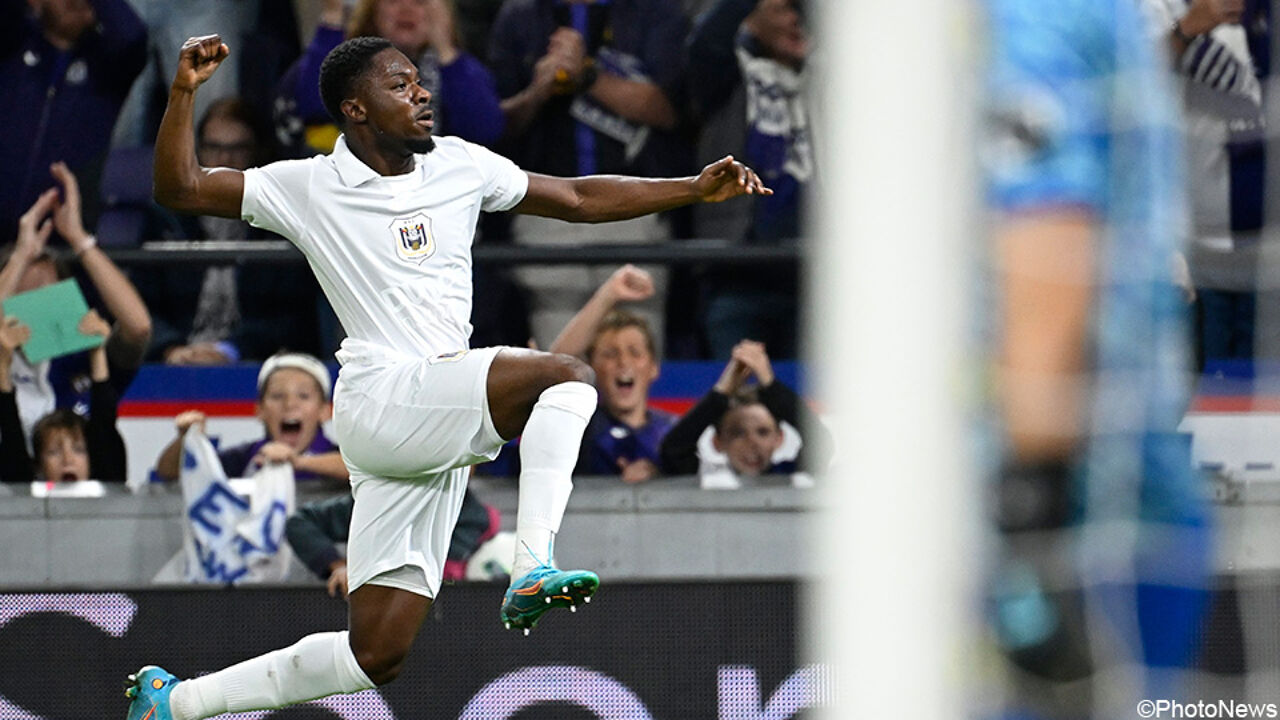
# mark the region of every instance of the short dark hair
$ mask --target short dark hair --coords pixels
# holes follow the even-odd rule
[[[32,436],[32,443],[33,455],[37,464],[41,461],[45,445],[54,431],[63,430],[87,440],[88,423],[86,419],[68,408],[61,408],[53,411],[40,418],[33,427]]]
[[[369,61],[379,53],[394,46],[388,39],[377,37],[358,37],[344,41],[328,53],[321,65],[319,82],[322,101],[327,111],[340,127],[346,124],[341,108],[341,103],[352,96],[356,84],[368,68]]]
[[[728,403],[725,409],[715,421],[715,432],[720,435],[724,430],[725,422],[732,412],[740,408],[756,405],[762,405],[774,420],[775,425],[779,425],[777,419],[760,398],[758,385],[746,385],[733,392],[728,398]]]

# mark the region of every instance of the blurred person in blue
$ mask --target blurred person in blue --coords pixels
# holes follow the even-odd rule
[[[1185,203],[1176,112],[1161,48],[1150,42],[1132,0],[1073,0],[1050,11],[1018,0],[985,0],[989,31],[984,161],[993,227],[989,249],[996,299],[990,317],[1001,462],[994,511],[1003,544],[989,590],[996,635],[1014,666],[1039,680],[1014,686],[1042,691],[1013,699],[1031,713],[1118,716],[1137,699],[1106,696],[1106,684],[1087,681],[1115,676],[1116,667],[1146,667],[1132,691],[1174,698],[1176,669],[1189,665],[1204,605],[1210,560],[1207,498],[1192,472],[1189,440],[1176,431],[1187,405],[1185,307],[1170,271]],[[1080,692],[1049,694],[1042,682],[1079,683]]]
[[[689,100],[695,120],[700,124],[698,158],[738,153],[778,190],[773,196],[753,198],[751,213],[727,212],[722,208],[699,207],[694,210],[695,236],[721,238],[750,245],[796,244],[802,237],[803,202],[814,176],[814,157],[806,97],[810,43],[802,0],[716,0],[696,20],[687,44],[689,63]],[[797,266],[710,267],[700,277],[702,310],[700,322],[711,357],[726,360],[742,338],[763,342],[779,358],[798,357],[798,343],[800,279]]]
[[[86,216],[92,226],[96,220],[99,180],[115,123],[131,87],[146,63],[147,29],[125,0],[3,0],[0,4],[0,97],[5,98],[5,110],[1,116],[6,135],[0,150],[0,239],[16,236],[18,219],[48,187],[50,164],[64,162],[85,187]]]
[[[530,171],[560,176],[600,173],[659,177],[693,172],[688,144],[679,131],[685,70],[682,48],[688,24],[677,0],[512,0],[504,4],[492,26],[489,55],[507,124],[499,151]],[[518,267],[514,274],[529,295],[531,332],[539,346],[547,347],[612,272],[607,268],[576,265],[534,266]],[[511,218],[510,238],[521,245],[561,247],[602,243],[654,244],[667,241],[672,235],[671,214],[582,226],[526,215]],[[649,324],[661,344],[665,336],[665,305],[668,273],[665,267],[645,266],[655,282],[654,295],[631,308]]]
[[[319,86],[320,67],[325,56],[346,38],[368,36],[385,37],[416,63],[424,87],[432,94],[431,104],[439,134],[454,135],[485,146],[494,146],[503,131],[505,123],[493,75],[485,65],[462,47],[455,12],[449,0],[358,0],[347,16],[345,0],[324,0],[315,34],[301,57],[290,67],[281,81],[275,110],[278,135],[288,140],[286,144],[298,157],[331,150],[340,132],[321,101]]]

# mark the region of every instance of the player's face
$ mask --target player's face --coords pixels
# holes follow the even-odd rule
[[[85,439],[81,433],[67,428],[55,428],[48,431],[48,436],[43,444],[39,460],[41,477],[49,481],[72,481],[89,479],[89,457]]]
[[[379,141],[389,150],[397,151],[402,148],[414,153],[426,153],[435,148],[431,133],[434,124],[429,104],[432,95],[418,84],[419,77],[417,67],[399,50],[391,48],[379,53],[374,57],[359,89],[359,99],[364,103],[367,120]]]
[[[389,40],[399,49],[407,54],[416,54],[429,43],[429,33],[428,0],[379,0],[374,17],[374,26],[379,35]]]
[[[780,447],[783,438],[781,430],[770,412],[760,403],[732,408],[728,411],[714,440],[716,448],[726,454],[730,465],[737,474],[745,476],[759,476],[772,466],[772,455]]]
[[[265,385],[262,397],[258,404],[258,416],[263,423],[269,439],[287,444],[300,452],[308,448],[316,436],[321,423],[328,418],[330,408],[315,378],[306,372],[295,368],[280,368],[271,373]]]
[[[626,420],[628,415],[637,415],[646,409],[650,385],[657,379],[659,372],[658,364],[648,348],[643,332],[635,326],[603,331],[597,338],[591,358],[591,364],[596,373],[597,385],[604,407],[616,418]]]

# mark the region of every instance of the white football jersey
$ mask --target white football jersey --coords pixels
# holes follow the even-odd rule
[[[483,147],[452,137],[437,137],[435,151],[415,157],[414,171],[399,176],[381,176],[358,159],[340,136],[332,154],[281,162],[245,171],[242,219],[288,238],[303,252],[348,336],[338,354],[339,362],[401,356],[428,357],[469,348],[472,299],[472,245],[479,211],[506,211],[523,200],[529,179],[514,163]]]

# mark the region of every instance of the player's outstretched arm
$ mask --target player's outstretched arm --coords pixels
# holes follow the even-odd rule
[[[604,222],[628,219],[699,202],[720,202],[740,195],[753,194],[769,195],[773,193],[754,171],[731,156],[726,157],[705,167],[697,176],[671,179],[654,179],[609,175],[596,175],[574,178],[561,178],[529,173],[529,186],[525,197],[515,209],[519,212],[577,222]]]
[[[194,98],[198,87],[210,78],[230,51],[217,34],[189,39],[182,46],[177,70],[170,90],[168,102],[156,140],[153,195],[156,201],[169,208],[187,213],[239,218],[244,186],[243,175],[240,171],[228,168],[202,168],[197,161],[194,144]]]

